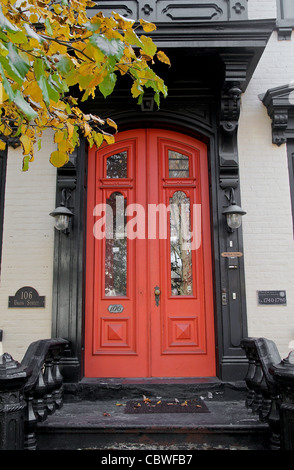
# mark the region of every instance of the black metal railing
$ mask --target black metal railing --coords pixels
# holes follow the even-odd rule
[[[16,362],[7,352],[0,356],[0,450],[35,450],[37,446],[35,434],[37,425],[62,406],[62,393],[63,381],[59,366],[60,359],[65,348],[69,346],[68,341],[63,339],[50,339],[33,342],[29,347],[21,363]],[[271,449],[294,450],[294,351],[290,352],[289,356],[282,360],[274,342],[265,338],[250,338],[242,339],[241,344],[246,353],[248,361],[248,369],[245,379],[248,390],[246,405],[253,413],[258,413],[260,420],[267,423],[271,432],[270,443]]]
[[[14,360],[11,355],[6,353],[0,356],[0,450],[36,450],[35,430],[38,423],[44,420],[62,406],[62,385],[63,381],[59,366],[59,362],[63,351],[68,345],[68,341],[60,338],[35,341],[30,345],[21,363]]]
[[[248,361],[248,370],[245,379],[248,390],[246,405],[254,413],[258,413],[261,421],[268,423],[271,434],[270,441],[270,448],[273,450],[294,450],[294,381],[294,351],[290,352],[288,358],[281,360],[276,344],[271,340],[264,338],[254,338],[250,337],[242,340],[241,345],[245,351]]]

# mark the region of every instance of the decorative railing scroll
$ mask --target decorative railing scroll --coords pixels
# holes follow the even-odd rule
[[[21,363],[14,360],[9,354],[5,353],[0,357],[0,450],[35,450],[37,447],[35,434],[36,426],[62,406],[62,385],[63,381],[59,366],[59,361],[63,351],[68,345],[68,341],[59,338],[53,339],[41,340],[31,343]]]

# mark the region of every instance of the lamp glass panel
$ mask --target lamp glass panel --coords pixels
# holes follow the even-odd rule
[[[55,217],[55,225],[56,229],[61,230],[65,230],[68,228],[69,222],[69,216],[65,215],[59,215]]]
[[[241,215],[236,213],[232,213],[234,214],[228,214],[227,217],[227,223],[230,228],[235,229],[239,228],[241,225]]]

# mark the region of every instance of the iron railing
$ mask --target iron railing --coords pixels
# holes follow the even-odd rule
[[[56,339],[41,340],[31,343],[21,363],[16,362],[7,352],[0,356],[0,450],[36,450],[35,430],[38,423],[44,420],[62,406],[62,385],[63,381],[59,366],[59,362],[63,351],[68,345],[68,341],[60,338]]]

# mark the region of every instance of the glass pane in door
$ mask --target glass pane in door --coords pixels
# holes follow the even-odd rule
[[[127,240],[125,232],[126,224],[126,218],[125,214],[126,204],[126,200],[120,192],[113,192],[110,197],[106,199],[107,212],[106,217],[106,229],[105,252],[105,296],[114,297],[127,295]]]
[[[169,177],[172,178],[185,178],[189,177],[189,157],[187,156],[172,150],[168,150],[169,170]]]
[[[106,169],[106,177],[109,178],[127,178],[127,151],[125,151],[112,155],[107,158]]]
[[[192,262],[190,223],[190,200],[183,191],[176,191],[170,201],[170,252],[171,274],[171,290],[172,296],[189,296],[193,295]]]

